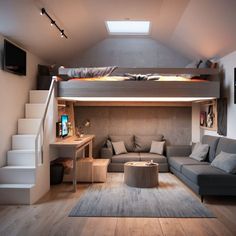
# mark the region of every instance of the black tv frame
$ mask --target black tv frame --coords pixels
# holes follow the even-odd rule
[[[4,43],[3,56],[3,70],[8,72],[11,73],[23,76],[26,76],[27,66],[27,52],[18,46],[8,40],[4,39]],[[13,46],[17,49],[25,54],[25,68],[24,73],[18,72],[7,68],[6,63],[6,45],[7,43]]]
[[[236,104],[236,68],[234,68],[234,104]]]

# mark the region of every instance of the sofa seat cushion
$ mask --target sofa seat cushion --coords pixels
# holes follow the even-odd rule
[[[149,161],[153,160],[153,162],[158,163],[167,163],[167,158],[164,156],[159,154],[149,153],[140,153],[140,160],[143,161]]]
[[[185,165],[207,165],[210,163],[204,162],[200,162],[196,160],[189,157],[172,157],[168,159],[169,165],[175,169],[180,172],[182,171],[182,167]]]
[[[212,186],[231,187],[236,187],[236,175],[230,174],[228,174],[225,172],[209,165],[186,165],[182,167],[182,174],[195,184],[201,186]]]
[[[131,161],[140,161],[140,157],[139,153],[131,152],[129,153],[122,154],[116,155],[115,155],[111,158],[113,163],[123,163]]]

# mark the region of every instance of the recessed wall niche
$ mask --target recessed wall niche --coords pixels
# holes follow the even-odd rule
[[[135,134],[149,135],[158,134],[163,134],[166,140],[167,144],[186,145],[190,143],[191,139],[191,107],[110,107],[102,107],[94,106],[83,107],[75,106],[75,125],[77,126],[86,119],[89,119],[91,123],[89,128],[85,132],[96,135],[94,146],[94,157],[99,157],[99,151],[104,144],[106,137],[110,134],[124,135]]]

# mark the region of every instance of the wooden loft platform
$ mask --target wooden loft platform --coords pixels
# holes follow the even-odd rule
[[[89,105],[89,103],[95,105],[113,104],[118,106],[127,104],[134,105],[134,103],[140,102],[139,106],[147,105],[147,104],[155,106],[165,105],[169,106],[176,105],[182,106],[183,102],[189,106],[193,101],[198,101],[209,100],[219,98],[220,92],[219,69],[215,68],[137,68],[117,68],[112,75],[121,75],[125,73],[136,74],[159,74],[176,76],[189,75],[203,77],[200,79],[195,79],[186,81],[184,80],[176,80],[170,81],[166,80],[148,81],[132,81],[128,80],[124,81],[90,81],[80,80],[58,81],[58,91],[57,96],[59,100],[77,101],[81,105]],[[74,68],[59,68],[59,74],[67,74],[67,71]]]

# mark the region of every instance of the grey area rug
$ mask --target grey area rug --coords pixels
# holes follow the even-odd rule
[[[186,189],[182,183],[174,176],[167,173],[163,174],[159,174],[159,186],[156,188],[146,189],[148,188],[138,188],[130,187],[123,183],[123,173],[113,173],[108,175],[108,179],[106,183],[95,184],[91,185],[81,197],[76,205],[69,214],[70,217],[150,217],[185,218],[189,217],[194,218],[199,218],[203,217],[210,218],[215,216],[200,202],[200,200]]]

